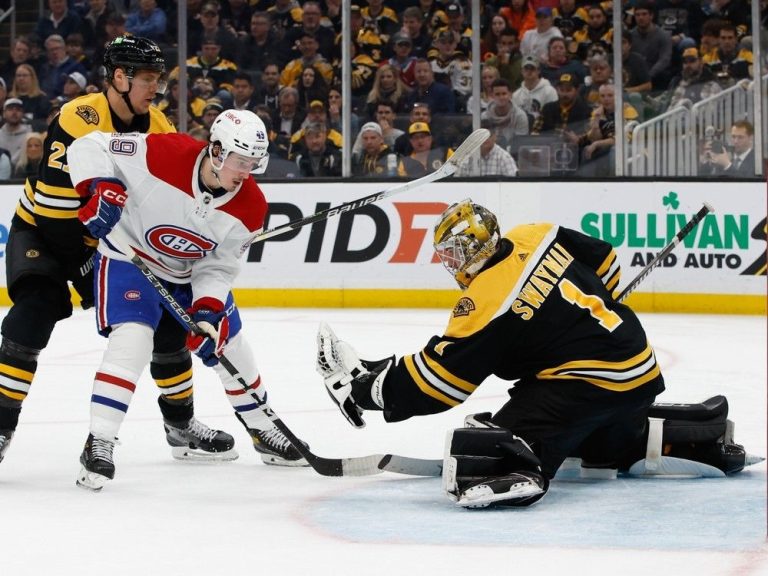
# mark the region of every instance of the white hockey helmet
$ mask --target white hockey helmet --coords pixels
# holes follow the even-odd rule
[[[252,161],[252,167],[249,171],[253,174],[263,174],[267,167],[269,158],[267,130],[263,122],[255,113],[245,110],[231,110],[222,111],[214,121],[211,127],[209,140],[211,144],[209,148],[209,153],[215,170],[221,170],[228,156],[233,153]]]
[[[444,266],[454,277],[461,288],[466,289],[490,257],[494,255],[500,239],[499,227],[495,215],[482,206],[473,203],[469,198],[448,207],[441,215],[434,229],[434,249]]]

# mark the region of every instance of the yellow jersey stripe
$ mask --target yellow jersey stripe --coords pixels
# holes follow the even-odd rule
[[[404,363],[411,377],[422,392],[427,395],[442,403],[452,407],[456,406],[461,403],[449,397],[431,387],[422,377],[415,366],[412,354],[404,357]]]
[[[177,400],[186,398],[192,395],[193,391],[191,387],[182,392],[177,394],[169,394],[165,395],[166,398],[172,400]]]
[[[163,379],[155,379],[157,386],[163,388],[169,388],[192,378],[192,369],[187,370],[182,373],[171,378]]]
[[[659,376],[660,372],[659,366],[655,365],[653,369],[645,375],[633,380],[621,384],[595,378],[584,377],[579,375],[566,374],[543,376],[540,374],[536,376],[544,380],[551,379],[573,379],[585,381],[602,388],[618,392],[632,390],[642,385]]]
[[[37,189],[41,192],[46,195],[57,197],[63,197],[80,199],[81,198],[74,188],[58,186],[49,185],[43,182],[39,181],[37,183]]]
[[[616,258],[616,254],[615,251],[611,251],[609,254],[597,270],[596,273],[597,275],[602,277],[610,268],[612,264]]]
[[[444,381],[471,394],[476,390],[477,386],[452,374],[442,366],[427,355],[423,354],[424,361],[428,368],[431,370]]]
[[[78,218],[79,209],[69,210],[45,208],[37,204],[35,208],[35,214],[37,215],[55,219],[74,219]]]
[[[0,374],[4,374],[12,378],[23,381],[27,383],[31,383],[34,377],[34,373],[29,371],[17,368],[4,363],[0,363]]]

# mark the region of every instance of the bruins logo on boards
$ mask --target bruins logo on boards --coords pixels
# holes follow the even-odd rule
[[[454,318],[461,316],[467,316],[475,309],[475,305],[471,298],[466,297],[462,297],[457,303],[452,312]]]
[[[99,121],[99,115],[95,108],[91,106],[87,105],[79,105],[76,110],[76,114],[82,118],[87,124],[91,124],[98,125]]]

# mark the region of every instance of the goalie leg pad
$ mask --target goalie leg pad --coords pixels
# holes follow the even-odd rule
[[[517,499],[529,499],[535,496],[542,497],[549,484],[541,474],[541,463],[525,441],[504,428],[460,428],[447,432],[442,479],[444,492],[460,506],[482,507],[508,500],[508,505],[527,505],[510,503]],[[469,495],[465,492],[472,488]]]

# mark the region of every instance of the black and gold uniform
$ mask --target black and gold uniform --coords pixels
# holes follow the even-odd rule
[[[511,400],[493,417],[493,423],[509,429],[528,440],[542,460],[545,474],[552,476],[565,458],[583,450],[590,461],[615,458],[617,452],[643,434],[648,407],[664,388],[661,372],[641,324],[630,308],[612,299],[621,274],[615,251],[605,242],[553,224],[534,224],[515,227],[502,238],[494,256],[488,261],[457,302],[444,335],[434,336],[420,353],[404,356],[387,374],[383,386],[384,412],[387,421],[399,421],[414,416],[441,412],[462,403],[489,376],[518,381],[510,391]]]
[[[105,93],[95,93],[79,97],[65,104],[50,124],[44,144],[43,156],[37,180],[28,179],[12,220],[6,258],[7,287],[13,305],[2,323],[3,340],[0,349],[0,428],[15,429],[21,404],[28,394],[37,366],[37,353],[46,347],[56,322],[72,315],[72,306],[68,280],[81,296],[84,309],[92,305],[93,295],[91,257],[97,244],[78,219],[78,210],[88,198],[81,198],[72,186],[67,161],[67,148],[77,138],[93,131],[163,133],[176,131],[163,113],[153,107],[148,114],[136,115],[128,126],[111,110]],[[183,380],[188,382],[191,377],[188,373]],[[187,387],[191,395],[191,383]]]

